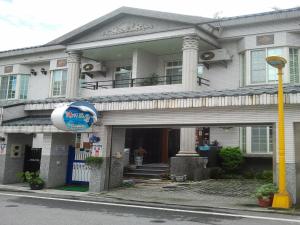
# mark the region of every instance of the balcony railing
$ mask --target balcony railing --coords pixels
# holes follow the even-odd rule
[[[141,78],[122,79],[112,80],[103,80],[99,81],[83,82],[81,84],[81,88],[94,90],[98,90],[100,88],[108,89],[109,88],[121,88],[132,87],[149,86],[162,85],[181,84],[182,82],[182,76],[180,75],[173,76],[175,75],[171,76],[156,76]],[[198,85],[204,85],[209,86],[209,80],[199,77],[198,78],[198,82],[197,80]]]

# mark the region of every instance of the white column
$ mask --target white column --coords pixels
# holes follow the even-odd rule
[[[182,52],[183,50],[182,67],[182,83],[185,91],[192,91],[196,89],[198,85],[197,82],[197,78],[198,58],[198,52],[199,38],[198,36],[194,36],[190,35],[192,36],[185,36],[183,39],[183,45]]]
[[[196,128],[181,128],[180,131],[180,151],[178,152],[176,156],[198,156],[198,155],[195,150],[195,144],[196,138],[195,131],[196,133]]]
[[[69,53],[68,51],[67,65],[68,63],[67,82],[66,93],[66,97],[69,98],[77,97],[79,90],[79,82],[80,70],[81,56],[81,52],[75,51],[70,51]]]

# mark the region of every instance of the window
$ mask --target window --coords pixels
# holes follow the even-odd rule
[[[241,128],[241,143],[240,145],[244,152],[249,153],[255,153],[259,154],[266,153],[271,153],[273,150],[273,131],[272,127],[268,126],[261,126],[259,127],[251,127]]]
[[[294,84],[295,83],[299,83],[299,53],[299,49],[291,48],[289,50],[289,60],[290,78],[290,83]]]
[[[52,96],[54,97],[65,96],[66,92],[67,73],[67,70],[53,70],[52,73]]]
[[[27,99],[28,91],[29,75],[11,75],[7,76],[0,76],[0,99]]]
[[[118,88],[129,87],[131,83],[132,66],[124,66],[122,67],[117,67],[115,73],[115,87]]]
[[[27,99],[28,90],[29,76],[27,75],[21,75],[20,78],[19,94],[19,99]]]
[[[3,76],[1,77],[0,86],[0,99],[15,99],[16,97],[16,90],[17,76],[15,75],[12,75],[8,76]]]
[[[281,48],[274,48],[270,49],[266,49],[256,50],[251,51],[251,55],[250,59],[251,63],[250,68],[250,83],[252,84],[256,84],[275,83],[277,80],[277,69],[267,64],[265,60],[267,56],[276,55],[284,56],[283,55],[283,49]]]
[[[166,67],[166,83],[169,84],[180,84],[182,81],[182,61],[170,61],[172,62],[167,62]]]

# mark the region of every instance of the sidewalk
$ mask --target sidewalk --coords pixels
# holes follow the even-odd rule
[[[33,193],[45,196],[48,196],[60,198],[69,198],[90,201],[120,202],[124,203],[145,205],[150,204],[161,204],[176,207],[185,207],[202,208],[213,210],[237,210],[259,212],[272,212],[294,214],[300,215],[299,211],[294,209],[288,210],[277,210],[265,208],[261,208],[257,206],[256,199],[251,196],[251,191],[255,190],[255,186],[260,184],[250,181],[229,180],[224,181],[207,180],[199,182],[179,183],[174,183],[169,181],[153,180],[148,180],[137,184],[133,187],[123,187],[111,190],[107,192],[96,193],[67,191],[54,189],[30,190],[27,184],[0,185],[0,191],[24,193]]]

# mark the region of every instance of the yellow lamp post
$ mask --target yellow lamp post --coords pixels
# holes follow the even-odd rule
[[[286,189],[286,179],[285,156],[285,145],[284,122],[284,113],[283,90],[283,81],[282,77],[283,73],[282,70],[287,62],[283,57],[277,56],[270,56],[265,59],[269,65],[278,69],[278,130],[279,152],[279,158],[278,177],[278,181],[279,191],[274,196],[272,207],[275,208],[290,208],[292,204],[291,198],[289,194]]]

